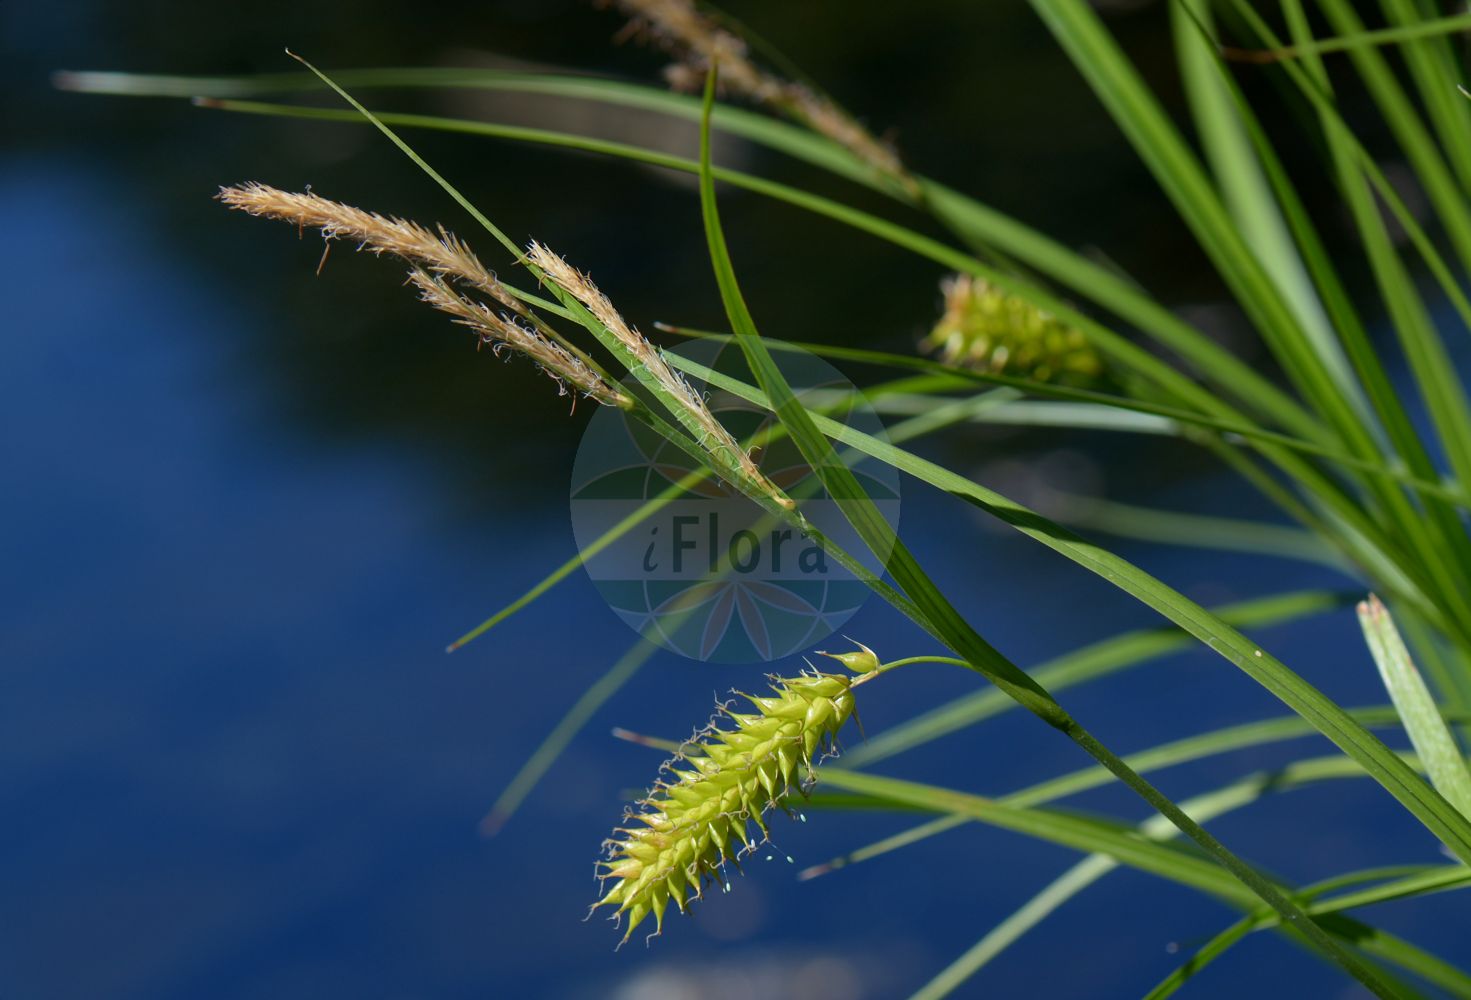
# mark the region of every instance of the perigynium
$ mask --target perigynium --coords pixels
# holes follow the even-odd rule
[[[921,344],[946,363],[985,372],[1024,376],[1040,381],[1054,380],[1089,383],[1103,374],[1103,360],[1079,329],[1070,327],[1032,303],[982,279],[966,275],[954,275],[943,283],[945,310],[940,320]]]
[[[867,671],[857,678],[813,670],[788,678],[772,676],[771,696],[742,695],[756,710],[740,712],[722,704],[709,725],[690,739],[661,771],[665,774],[648,795],[626,811],[624,822],[605,843],[606,859],[598,863],[605,890],[594,907],[615,907],[613,917],[624,924],[624,943],[652,913],[658,934],[671,899],[682,913],[712,879],[728,889],[722,869],[770,838],[764,815],[770,808],[785,808],[792,793],[805,794],[815,779],[817,763],[835,751],[836,736],[854,710],[853,687],[879,674],[866,663],[872,652],[856,654]]]

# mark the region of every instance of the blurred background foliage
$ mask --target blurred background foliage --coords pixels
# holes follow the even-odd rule
[[[398,267],[336,247],[319,278],[320,241],[227,212],[210,198],[220,184],[256,179],[452,227],[503,269],[492,244],[412,165],[367,128],[225,115],[170,101],[102,99],[51,90],[57,68],[217,75],[292,70],[284,45],[324,67],[533,65],[657,79],[663,56],[614,39],[622,20],[576,0],[214,4],[59,0],[0,4],[4,279],[15,359],[0,376],[0,459],[7,469],[0,608],[0,918],[0,995],[49,997],[570,996],[890,997],[918,985],[1074,858],[1044,844],[967,832],[807,886],[763,870],[656,945],[611,955],[612,929],[575,923],[592,896],[591,859],[628,786],[652,773],[646,750],[608,744],[609,724],[682,729],[708,712],[712,689],[752,685],[755,673],[661,658],[601,714],[496,841],[476,839],[474,821],[575,696],[632,638],[580,577],[472,649],[445,660],[441,646],[572,553],[564,496],[583,420],[523,364],[501,365],[400,288]],[[914,0],[903,5],[732,0],[728,9],[899,146],[913,166],[1121,268],[1254,364],[1269,365],[1188,235],[1067,60],[1025,4]],[[541,238],[592,274],[631,320],[717,328],[722,322],[690,179],[577,154],[418,132],[416,147],[514,238]],[[733,255],[758,322],[769,335],[912,352],[941,311],[940,272],[913,257],[778,204],[732,190],[721,201]],[[1023,664],[1157,619],[1107,587],[1014,538],[982,533],[949,499],[916,489],[905,497],[908,537],[991,639]],[[972,426],[922,447],[1024,502],[1038,482],[1176,509],[1256,515],[1265,508],[1192,447],[1155,438]],[[1119,873],[986,973],[996,996],[1026,989],[1039,962],[1065,993],[1135,994],[1177,963],[1162,947],[1218,931],[1222,911],[1182,889]],[[1377,790],[1333,788],[1221,822],[1232,846],[1293,879],[1394,860],[1414,824],[1385,812]],[[1141,711],[1203,729],[1281,710],[1200,651],[1071,695],[1070,705],[1127,749],[1181,734],[1138,731]],[[903,760],[905,772],[990,794],[1079,765],[1077,755],[1016,714]],[[653,141],[690,155],[694,130],[631,114],[471,92],[380,91],[369,106],[511,120]],[[1274,649],[1346,704],[1383,700],[1351,616],[1337,615],[1274,635]],[[1261,593],[1258,560],[1125,543],[1118,550],[1205,603]],[[1177,117],[1183,118],[1163,2],[1107,3],[1107,22]],[[1197,996],[1238,996],[1258,976],[1323,985],[1315,961],[1273,938],[1197,988]],[[781,833],[804,865],[902,828],[904,818],[858,814]],[[1250,66],[1237,75],[1301,178],[1317,175],[1294,102]],[[872,732],[974,687],[971,678],[918,672],[863,709]],[[830,181],[776,155],[728,143],[718,158],[805,187]],[[1278,758],[1265,749],[1170,776],[1169,792],[1209,787]],[[1443,898],[1382,921],[1447,953]],[[861,637],[887,656],[912,651],[914,630],[870,605]],[[1345,585],[1341,575],[1285,559],[1271,565],[1271,589]],[[1301,189],[1329,241],[1352,239],[1333,191]],[[1325,832],[1308,853],[1295,848],[1299,809],[1312,809]],[[1128,812],[1136,804],[1105,788],[1084,805]],[[884,215],[901,211],[857,188],[840,195]],[[1340,98],[1357,123],[1363,100],[1346,75]],[[794,292],[797,270],[825,289],[820,298]]]
[[[514,462],[524,470],[573,447],[579,427],[535,379],[493,377],[465,358],[466,344],[384,278],[391,265],[354,260],[340,247],[317,279],[318,243],[292,248],[286,234],[230,217],[208,199],[216,184],[252,179],[315,191],[384,212],[444,222],[497,258],[473,225],[409,163],[364,127],[235,117],[160,101],[91,99],[46,90],[47,74],[60,66],[207,75],[290,70],[283,42],[327,68],[380,65],[565,67],[643,79],[657,78],[665,58],[636,44],[613,44],[621,19],[577,0],[501,1],[420,8],[371,1],[350,6],[261,3],[231,14],[185,2],[16,4],[4,13],[9,86],[4,97],[11,149],[57,150],[112,173],[120,194],[148,207],[158,231],[280,305],[281,321],[248,344],[251,360],[283,393],[283,409],[325,434],[404,434],[443,448],[454,475],[479,483],[473,504],[495,500],[483,477]],[[1263,360],[1197,248],[1044,28],[1024,5],[919,0],[903,7],[755,2],[731,3],[729,12],[771,42],[899,148],[916,167],[1119,267],[1253,361]],[[689,178],[592,157],[464,137],[416,134],[418,148],[513,236],[545,239],[595,276],[629,316],[647,330],[658,319],[709,329],[723,320],[700,246],[697,201]],[[774,336],[911,351],[939,312],[939,275],[932,265],[753,194],[728,194],[730,240],[758,316]],[[647,140],[688,155],[694,131],[636,112],[477,92],[376,91],[371,106],[528,123]],[[1160,3],[1107,3],[1111,26],[1175,112],[1184,112]],[[822,187],[828,179],[776,155],[731,144],[725,161],[802,186]],[[1278,101],[1264,75],[1247,69],[1241,78],[1279,138],[1293,135],[1293,105]],[[1345,232],[1331,191],[1312,185],[1303,192],[1330,235]],[[1105,438],[1120,483],[1153,478]],[[881,214],[902,211],[855,187],[842,195]],[[825,296],[791,294],[793,269],[819,280]],[[528,474],[525,488],[558,492],[560,475]],[[1280,147],[1290,165],[1315,154],[1288,140]],[[990,450],[1017,433],[985,430]],[[1196,451],[1181,447],[1169,462],[1195,462]],[[515,434],[497,432],[516,413],[536,416],[515,421]]]

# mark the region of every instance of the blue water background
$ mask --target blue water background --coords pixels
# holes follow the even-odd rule
[[[6,471],[0,661],[0,994],[21,998],[680,996],[687,981],[724,980],[720,996],[754,996],[763,977],[784,985],[770,996],[892,997],[918,984],[1073,860],[1069,852],[996,831],[967,828],[807,885],[783,863],[760,864],[653,944],[613,953],[613,927],[580,920],[593,894],[592,860],[628,789],[644,785],[658,759],[607,737],[612,724],[677,735],[706,714],[713,692],[755,683],[760,671],[658,658],[602,710],[500,837],[480,839],[474,824],[531,747],[630,639],[584,578],[576,577],[478,645],[446,657],[442,641],[515,595],[572,547],[563,509],[510,519],[466,517],[410,442],[373,439],[351,446],[304,439],[280,418],[268,383],[240,374],[239,354],[269,313],[185,251],[153,242],[138,208],[108,202],[96,177],[67,163],[11,162],[0,176],[0,214],[33,236],[3,267],[11,356],[0,377],[0,459]],[[904,522],[921,557],[991,640],[1023,664],[1152,620],[1126,598],[1022,538],[987,531],[954,500],[910,487]],[[1166,949],[1198,942],[1231,919],[1226,908],[1141,874],[1118,871],[1062,910],[984,973],[988,995],[1019,996],[1042,974],[1048,996],[1122,996],[1140,991],[1177,960]],[[1294,792],[1212,825],[1238,851],[1298,882],[1372,864],[1437,860],[1433,841],[1366,780]],[[1124,751],[1281,710],[1227,663],[1200,651],[1069,692],[1065,700],[1104,740]],[[1016,712],[884,764],[883,771],[990,794],[1082,764],[1073,746]],[[1126,552],[1189,593],[1215,601],[1343,580],[1303,565],[1125,546]],[[1349,613],[1271,631],[1270,648],[1346,704],[1380,700]],[[1331,971],[1280,938],[1259,935],[1198,982],[1196,996],[1225,998],[1285,977],[1311,995],[1354,995]],[[905,817],[813,813],[806,824],[777,824],[779,847],[805,865],[905,826]],[[865,691],[863,722],[871,733],[978,683],[970,675],[919,668]],[[1161,774],[1164,790],[1180,797],[1327,746],[1303,739]],[[1372,918],[1450,956],[1463,946],[1459,898],[1377,908]],[[930,648],[912,628],[875,603],[854,623],[863,639],[890,656]],[[1215,503],[1235,486],[1216,478],[1183,483],[1160,504]],[[1083,803],[1140,818],[1139,803],[1107,790]],[[550,457],[539,473],[553,484],[565,471]],[[486,369],[487,386],[515,372]]]

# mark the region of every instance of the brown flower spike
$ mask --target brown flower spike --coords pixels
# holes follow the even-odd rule
[[[222,187],[217,196],[224,204],[252,215],[291,222],[300,229],[317,228],[327,240],[347,239],[376,254],[388,254],[413,264],[408,280],[419,290],[422,301],[447,314],[476,333],[481,343],[490,344],[497,353],[508,348],[529,358],[558,383],[562,392],[575,391],[606,405],[628,407],[633,401],[606,381],[585,360],[542,331],[533,315],[479,260],[466,243],[441,226],[435,232],[412,221],[387,217],[310,193],[289,192],[252,182],[237,186]],[[450,281],[492,298],[504,311],[500,312],[452,287]]]
[[[786,509],[793,509],[795,505],[769,478],[713,414],[703,398],[683,376],[676,372],[648,339],[628,323],[604,293],[582,272],[544,245],[533,241],[526,252],[526,261],[541,271],[544,279],[558,286],[581,303],[588,311],[628,352],[642,369],[679,403],[677,418],[692,432],[702,447],[724,466],[723,475],[740,477]]]
[[[631,27],[648,35],[682,61],[669,68],[668,79],[678,89],[695,89],[712,65],[717,66],[720,83],[725,89],[785,115],[836,142],[879,173],[896,180],[913,192],[916,184],[906,172],[897,154],[831,99],[803,85],[771,74],[751,61],[745,41],[699,10],[691,0],[617,0],[617,6],[632,18]]]
[[[376,254],[388,254],[423,266],[435,273],[455,278],[495,299],[502,306],[519,315],[527,314],[524,305],[508,293],[492,272],[483,265],[464,242],[441,226],[436,233],[414,222],[394,217],[387,217],[307,192],[288,192],[255,181],[240,185],[221,187],[216,197],[230,207],[257,216],[287,221],[301,228],[319,229],[325,239],[347,239]]]

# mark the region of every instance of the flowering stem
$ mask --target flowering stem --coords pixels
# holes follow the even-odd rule
[[[967,661],[953,657],[930,655],[903,658],[883,663],[870,672],[862,675],[854,680],[854,685],[860,684],[878,676],[904,666],[922,663],[934,663],[952,665],[973,669]]]

